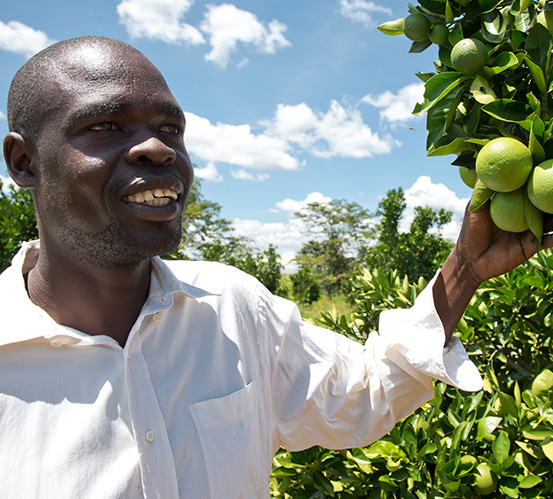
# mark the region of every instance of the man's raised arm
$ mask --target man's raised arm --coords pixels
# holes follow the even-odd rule
[[[504,274],[527,260],[536,253],[536,249],[533,234],[529,231],[518,233],[505,232],[497,228],[491,218],[489,211],[489,202],[475,212],[466,211],[458,241],[442,268],[434,284],[433,293],[436,309],[444,326],[447,343],[461,318],[472,296],[481,283],[488,279]],[[553,234],[544,234],[541,249],[553,247]],[[551,220],[547,220],[546,229],[551,224]]]

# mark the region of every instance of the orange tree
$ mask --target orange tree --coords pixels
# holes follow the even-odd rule
[[[387,35],[405,35],[414,40],[410,52],[421,52],[433,45],[438,45],[438,59],[433,73],[420,73],[416,75],[425,83],[424,100],[414,108],[414,115],[427,115],[427,154],[431,156],[455,154],[454,165],[478,172],[478,152],[494,139],[508,137],[528,147],[534,167],[553,157],[553,76],[551,56],[553,44],[553,2],[549,0],[420,0],[417,6],[410,5],[407,17],[382,24],[379,29]],[[529,168],[522,182],[525,201],[522,211],[528,225],[539,241],[542,235],[543,209],[549,209],[526,192],[534,178]],[[487,182],[482,174],[474,187],[471,210],[476,208],[495,195],[496,187]],[[553,176],[547,183],[548,196],[553,200]],[[510,177],[514,174],[500,172],[499,176]],[[413,36],[413,19],[418,30]]]

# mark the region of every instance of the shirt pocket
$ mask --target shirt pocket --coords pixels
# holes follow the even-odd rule
[[[268,496],[267,483],[268,477],[262,477],[262,468],[265,458],[262,453],[255,393],[251,382],[246,387],[225,396],[196,403],[190,406],[191,412],[200,440],[208,475],[211,498],[246,499],[257,499]]]

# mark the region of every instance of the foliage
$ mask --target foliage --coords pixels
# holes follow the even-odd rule
[[[433,25],[446,25],[449,32],[448,39],[439,46],[439,60],[435,62],[436,73],[417,74],[425,84],[424,101],[415,106],[414,115],[427,114],[427,154],[431,156],[456,154],[457,158],[452,164],[474,168],[476,155],[480,148],[494,138],[504,136],[517,138],[530,147],[535,165],[553,156],[553,69],[551,57],[553,45],[553,2],[549,0],[420,0],[418,6],[409,6],[409,12],[425,15]],[[487,64],[477,74],[464,74],[454,70],[451,60],[452,48],[461,40],[468,38],[483,41],[488,52]],[[539,240],[542,234],[542,217],[540,212],[529,206],[528,215],[531,230]],[[379,27],[386,34],[401,34],[403,30],[399,19]],[[432,45],[429,38],[412,43],[410,52],[422,52]],[[489,198],[494,192],[479,188],[477,183],[478,205]]]
[[[367,239],[369,228],[369,212],[356,203],[339,200],[333,200],[327,203],[310,203],[302,210],[295,214],[306,223],[307,233],[313,238],[302,247],[298,253],[296,260],[301,268],[308,267],[317,278],[325,292],[329,294],[340,293],[349,274],[355,263],[356,257],[363,241]]]
[[[292,286],[292,295],[295,301],[304,304],[310,304],[318,300],[321,295],[320,285],[313,274],[307,266],[301,268],[295,273],[290,275]]]
[[[388,435],[366,448],[338,451],[314,448],[292,454],[282,450],[275,456],[271,485],[273,497],[298,498],[479,498],[482,470],[490,469],[490,497],[548,498],[553,496],[553,356],[550,331],[553,313],[553,304],[550,298],[553,287],[553,256],[541,252],[528,263],[506,275],[487,282],[477,291],[456,333],[468,346],[468,351],[484,378],[485,390],[470,394],[436,383],[434,399],[397,425]],[[357,308],[351,317],[329,313],[322,314],[320,323],[362,342],[375,327],[382,309],[409,307],[426,283],[421,279],[416,284],[400,277],[397,271],[365,271],[357,279],[355,285],[358,293]]]
[[[35,213],[31,195],[29,191],[22,189],[16,189],[11,186],[8,193],[4,192],[1,180],[0,183],[0,272],[9,266],[12,258],[19,249],[21,242],[36,239],[38,236]]]
[[[389,191],[385,197],[380,201],[376,214],[379,219],[376,229],[377,244],[366,248],[365,266],[372,269],[396,269],[402,274],[406,274],[411,282],[421,276],[429,280],[443,263],[454,245],[441,237],[440,233],[444,225],[451,221],[452,213],[443,209],[435,210],[429,207],[415,207],[415,215],[408,232],[403,233],[399,231],[400,222],[403,216],[406,205],[404,193],[401,187]]]
[[[202,259],[210,261],[216,261],[230,265],[246,272],[255,277],[269,289],[272,293],[276,293],[281,295],[285,294],[280,285],[281,273],[282,266],[280,262],[280,257],[276,251],[276,247],[271,245],[264,251],[252,249],[244,240],[237,238],[231,238],[224,242],[217,240],[211,244],[202,246]]]

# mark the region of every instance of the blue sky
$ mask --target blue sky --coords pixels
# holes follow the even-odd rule
[[[460,217],[470,192],[460,180],[456,168],[449,165],[454,157],[426,158],[425,153],[425,119],[411,116],[410,111],[421,94],[421,85],[414,73],[432,71],[437,52],[434,46],[421,54],[408,54],[410,43],[404,36],[388,37],[376,30],[377,24],[408,15],[406,0],[278,0],[236,0],[227,2],[192,0],[100,0],[90,3],[61,0],[46,2],[33,0],[4,4],[0,13],[0,133],[7,133],[5,102],[11,77],[30,55],[56,40],[92,34],[117,38],[136,46],[159,67],[186,114],[188,123],[185,140],[207,198],[222,205],[224,217],[233,220],[238,233],[249,236],[261,248],[272,242],[288,260],[302,244],[301,223],[293,215],[308,200],[347,199],[374,211],[385,192],[401,186],[407,192],[408,216],[416,204],[453,209],[457,217],[444,233],[453,239],[458,231]],[[0,162],[0,175],[6,176],[5,164]]]

